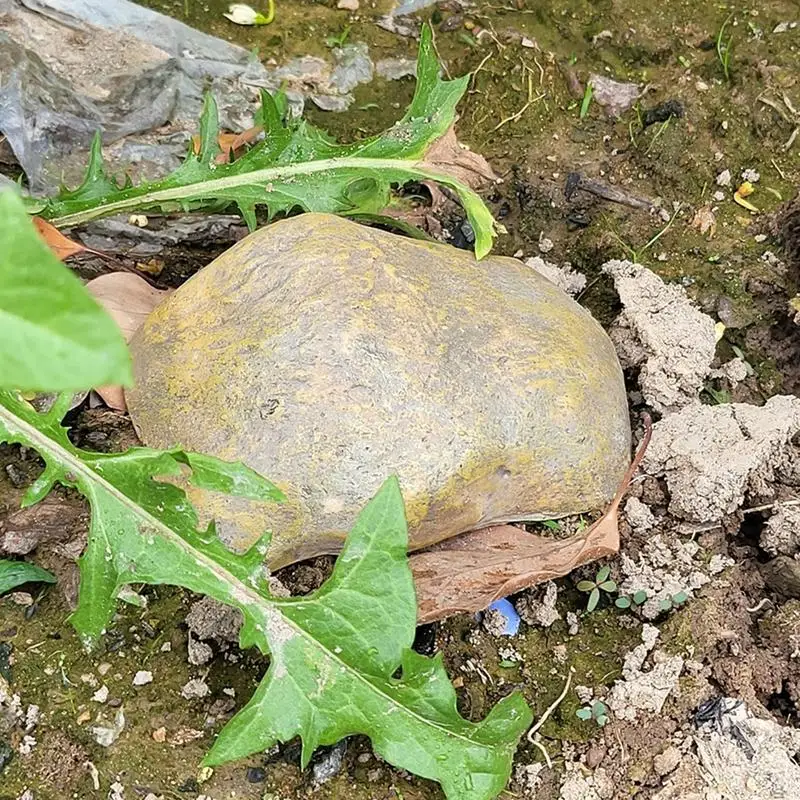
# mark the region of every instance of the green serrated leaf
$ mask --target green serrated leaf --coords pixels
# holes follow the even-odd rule
[[[131,384],[130,360],[124,340],[117,326],[68,269],[62,265],[41,239],[15,190],[0,190],[0,241],[3,245],[0,255],[0,387],[37,391],[82,390],[105,384]]]
[[[595,587],[591,592],[587,604],[587,611],[592,612],[597,606],[599,602],[600,598],[600,592],[599,588]]]
[[[19,442],[36,449],[47,465],[34,495],[40,498],[55,481],[80,489],[93,508],[87,548],[80,561],[81,573],[78,607],[70,619],[87,645],[94,643],[111,618],[119,589],[129,583],[179,585],[240,609],[244,618],[239,645],[256,647],[271,656],[270,667],[251,700],[222,731],[204,763],[212,766],[300,736],[303,744],[302,763],[306,766],[315,748],[358,732],[369,736],[377,753],[394,765],[439,782],[448,797],[463,800],[490,800],[505,787],[518,739],[533,717],[520,693],[504,697],[481,723],[467,721],[457,712],[455,691],[445,672],[441,656],[426,658],[412,651],[416,620],[416,600],[407,555],[407,533],[403,504],[396,479],[390,479],[360,515],[327,582],[313,594],[296,598],[272,598],[263,564],[266,538],[242,556],[226,549],[210,531],[198,532],[195,512],[179,486],[154,479],[178,474],[188,465],[202,484],[261,499],[277,496],[277,489],[246,468],[175,450],[134,449],[117,455],[82,452],[71,444],[54,411],[41,416],[15,394],[0,392],[0,441]]]
[[[456,106],[466,90],[469,76],[451,80],[442,80],[429,25],[424,26],[420,40],[415,95],[405,116],[384,134],[343,146],[304,120],[286,118],[284,97],[262,93],[262,108],[257,117],[265,127],[264,138],[241,157],[229,164],[216,164],[218,126],[216,104],[207,96],[202,115],[199,153],[190,153],[182,165],[167,178],[133,187],[121,188],[103,174],[98,138],[84,183],[77,189],[52,198],[39,213],[58,227],[74,225],[107,215],[145,209],[204,208],[224,202],[237,205],[250,228],[256,225],[256,207],[265,207],[269,218],[299,210],[351,215],[377,212],[386,206],[393,186],[429,179],[450,187],[458,196],[475,233],[475,253],[480,259],[490,251],[496,225],[486,205],[472,189],[424,160],[425,151],[454,124]]]
[[[0,595],[5,593],[25,583],[36,582],[55,583],[56,579],[54,575],[34,564],[22,561],[0,560]]]

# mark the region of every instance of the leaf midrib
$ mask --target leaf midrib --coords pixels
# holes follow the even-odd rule
[[[48,219],[55,227],[67,227],[132,208],[176,200],[186,200],[214,195],[218,192],[254,184],[280,180],[296,175],[305,175],[332,170],[352,169],[401,170],[419,174],[447,185],[457,186],[463,191],[473,193],[453,177],[426,168],[424,161],[418,160],[360,157],[335,157],[246,172],[214,179],[203,180],[167,189],[159,189],[109,203],[105,203],[90,209]],[[265,192],[264,202],[268,199],[269,192]]]
[[[260,604],[274,608],[280,613],[284,621],[325,653],[327,657],[350,673],[393,706],[425,725],[437,729],[447,736],[452,737],[474,746],[491,751],[492,747],[456,732],[451,731],[434,721],[427,719],[383,691],[348,663],[340,659],[337,655],[281,611],[281,604],[266,599],[204,554],[193,547],[160,520],[141,507],[56,441],[13,413],[0,402],[0,419],[5,419],[7,425],[16,426],[19,433],[28,438],[39,453],[43,450],[56,459],[62,466],[79,474],[85,479],[99,484],[120,503],[129,508],[137,516],[156,526],[168,540],[174,541],[195,560],[206,566],[211,573],[240,590],[254,601],[256,607]]]

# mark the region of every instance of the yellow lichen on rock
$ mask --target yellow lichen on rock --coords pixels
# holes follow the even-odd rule
[[[552,518],[600,507],[611,498],[629,460],[630,431],[622,373],[610,340],[589,313],[535,271],[510,258],[489,258],[477,263],[471,254],[447,246],[410,240],[328,215],[306,214],[259,229],[214,261],[158,306],[132,342],[136,387],[127,394],[133,420],[145,443],[156,446],[176,445],[244,462],[276,482],[288,494],[285,505],[264,505],[192,489],[191,496],[204,515],[213,516],[225,540],[242,547],[269,528],[274,534],[268,560],[273,567],[338,549],[356,514],[390,473],[398,474],[406,499],[412,549],[497,521]]]

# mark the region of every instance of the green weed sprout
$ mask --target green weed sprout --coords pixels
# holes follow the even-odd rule
[[[631,597],[625,596],[616,597],[615,604],[616,607],[624,610],[629,608],[632,606],[641,606],[647,599],[647,593],[642,590],[635,592]]]
[[[607,706],[601,701],[596,701],[590,705],[587,705],[577,710],[575,715],[580,719],[586,721],[592,720],[600,727],[604,727],[609,721]]]
[[[718,32],[716,39],[716,51],[718,59],[721,65],[726,82],[730,82],[731,77],[730,70],[730,65],[732,54],[732,46],[733,33],[728,37],[727,41],[723,40],[726,28],[733,17],[732,12],[724,21]]]
[[[579,591],[589,593],[586,611],[591,612],[598,606],[601,595],[601,591],[609,594],[613,594],[617,592],[617,585],[615,581],[609,579],[610,571],[610,566],[603,566],[597,573],[594,581],[585,580],[578,583],[577,588]]]

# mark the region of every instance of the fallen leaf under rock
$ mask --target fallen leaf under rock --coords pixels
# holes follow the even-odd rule
[[[40,237],[60,261],[64,261],[65,259],[82,252],[90,253],[102,257],[108,257],[104,253],[87,247],[68,238],[50,223],[39,217],[34,216],[32,220]]]
[[[514,525],[499,525],[466,533],[409,556],[416,587],[419,624],[428,623],[456,613],[481,611],[496,600],[537,584],[563,576],[579,566],[617,553],[619,548],[618,513],[620,504],[644,455],[651,436],[651,425],[648,418],[644,437],[608,509],[585,533],[561,540],[529,534]]]
[[[128,343],[147,316],[171,290],[156,290],[142,278],[131,273],[116,272],[100,276],[88,282],[86,287],[117,324]],[[126,405],[123,388],[119,386],[104,386],[95,389],[109,407],[119,411],[126,411]]]
[[[476,190],[483,188],[490,184],[497,183],[499,179],[485,158],[461,145],[458,141],[453,126],[441,138],[437,139],[425,153],[424,164],[456,179],[460,182]]]

